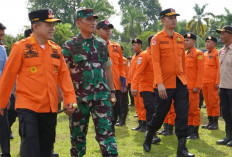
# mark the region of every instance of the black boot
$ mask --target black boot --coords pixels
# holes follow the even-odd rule
[[[168,135],[173,135],[173,125],[170,125],[168,124],[166,132],[165,132],[161,135],[170,136]]]
[[[156,144],[160,142],[161,142],[161,140],[156,134],[155,132],[152,140],[152,144]]]
[[[213,118],[213,122],[212,123],[208,128],[210,130],[217,130],[218,128],[218,117],[211,117]]]
[[[198,129],[199,131],[199,126],[192,126],[192,131],[190,135],[190,136],[187,137],[187,139],[199,139],[199,133]]]
[[[121,113],[119,116],[119,119],[115,125],[116,126],[120,126],[121,121],[122,117],[121,119]]]
[[[141,127],[138,131],[142,132],[146,132],[146,127],[147,129],[146,125],[146,121],[141,121]]]
[[[227,143],[228,148],[229,147],[232,147],[232,139],[231,141]]]
[[[213,122],[213,117],[212,116],[208,116],[208,123],[206,125],[202,125],[202,129],[208,129],[210,125],[211,126]]]
[[[177,153],[176,157],[194,157],[196,156],[188,152],[187,148],[186,147],[186,138],[180,138],[182,139],[178,139],[178,144]]]
[[[59,154],[55,152],[54,151],[53,149],[51,152],[51,157],[59,157]]]
[[[164,129],[159,132],[156,132],[160,135],[162,135],[166,133],[168,125],[168,123],[164,123],[163,126]]]
[[[13,135],[12,131],[10,131],[10,139],[14,139],[14,133]]]
[[[126,114],[122,114],[121,117],[121,121],[120,126],[124,126],[126,123],[126,117],[127,115]]]
[[[138,120],[139,125],[137,126],[139,127],[133,128],[131,129],[134,131],[138,131],[141,127],[141,125],[142,121],[140,120]]]
[[[151,126],[148,125],[148,130],[146,135],[145,140],[143,144],[143,147],[146,152],[150,152],[151,148],[152,141],[154,133],[154,132],[151,127]]]
[[[193,130],[193,126],[191,125],[189,125],[188,128],[188,136],[190,136],[192,134]]]
[[[232,141],[232,130],[226,130],[226,137],[224,139],[216,141],[216,144],[221,145],[226,145],[230,142]]]

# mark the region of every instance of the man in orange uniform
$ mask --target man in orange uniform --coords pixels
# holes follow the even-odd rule
[[[186,54],[186,60],[185,65],[187,81],[188,81],[189,99],[189,115],[188,120],[189,130],[189,134],[188,139],[198,139],[199,137],[199,132],[198,132],[201,121],[200,111],[199,104],[199,94],[202,87],[202,82],[204,63],[203,53],[195,47],[196,37],[196,35],[192,33],[188,33],[184,35],[185,41],[185,48],[187,49]]]
[[[112,64],[111,69],[112,69],[114,85],[115,89],[115,93],[117,101],[115,105],[113,107],[113,125],[115,125],[118,118],[120,112],[121,96],[122,92],[125,92],[126,85],[126,81],[125,72],[123,66],[123,59],[121,47],[118,43],[110,41],[109,40],[110,36],[111,38],[112,30],[114,27],[113,25],[109,23],[110,22],[106,20],[102,20],[96,25],[97,30],[96,30],[100,38],[102,38],[108,44],[108,48],[109,54]]]
[[[135,128],[132,128],[132,130],[137,131],[145,132],[146,130],[146,110],[145,110],[142,97],[139,94],[139,93],[133,95],[133,90],[132,86],[131,87],[131,93],[133,97],[134,95],[134,101],[137,115],[138,115],[139,122],[139,126]],[[138,39],[134,39],[133,41],[132,39],[132,48],[135,53],[136,54],[132,57],[131,66],[130,64],[131,85],[133,84],[133,83],[135,79],[135,75],[134,75],[136,71],[137,65],[137,64],[141,62],[142,59],[141,54],[143,52],[142,49],[142,40]]]
[[[202,128],[206,128],[210,130],[213,130],[218,129],[218,118],[220,115],[219,97],[218,93],[219,77],[219,71],[220,71],[219,67],[219,63],[218,52],[215,47],[216,47],[217,40],[214,36],[209,36],[206,40],[206,47],[208,50],[204,55],[204,70],[203,79],[202,81],[203,85],[202,90],[206,105],[207,110],[208,120],[209,120],[207,124],[202,126]]]
[[[151,45],[152,59],[153,63],[154,75],[154,87],[157,106],[156,112],[153,115],[151,122],[148,125],[148,132],[145,140],[143,144],[143,147],[146,152],[149,152],[151,148],[151,144],[154,132],[157,132],[161,127],[166,116],[170,109],[173,99],[176,115],[175,132],[178,138],[177,157],[193,157],[194,155],[189,153],[186,147],[186,138],[188,134],[187,132],[188,115],[189,104],[188,99],[187,81],[185,77],[185,59],[184,40],[183,36],[173,31],[176,29],[177,21],[176,16],[180,16],[172,8],[164,10],[160,14],[161,22],[164,27],[163,31],[159,32],[152,38]]]
[[[62,21],[59,19],[55,19],[51,9],[46,9],[44,10],[37,10],[29,13],[29,18],[31,22],[33,33],[30,37],[17,42],[12,46],[10,56],[7,62],[0,81],[0,114],[3,114],[3,110],[6,106],[13,86],[16,78],[17,78],[16,96],[16,101],[15,106],[19,121],[19,127],[21,139],[20,156],[25,157],[50,157],[55,137],[55,130],[58,107],[58,84],[59,84],[63,92],[65,103],[69,106],[67,109],[71,114],[74,110],[71,105],[76,102],[76,98],[73,86],[67,66],[64,61],[63,55],[61,53],[61,48],[55,43],[50,40],[53,38],[55,21],[56,22]]]
[[[150,42],[152,38],[155,35],[151,35],[148,39],[149,48],[148,46],[147,49],[140,54],[141,59],[138,60],[136,69],[133,79],[134,77],[132,84],[132,95],[135,95],[140,94],[140,95],[143,99],[144,106],[146,110],[146,121],[147,123],[151,121],[152,116],[155,112],[156,108],[155,97],[153,88],[154,76],[153,66],[151,57]],[[157,134],[155,132],[152,142],[154,144],[162,141],[161,140],[161,139],[155,135]]]

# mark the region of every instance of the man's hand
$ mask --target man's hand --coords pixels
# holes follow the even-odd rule
[[[111,93],[111,99],[110,97],[111,106],[113,107],[116,103],[117,99],[116,98],[115,93]]]
[[[215,84],[215,89],[218,90],[219,89],[219,85],[217,84]]]
[[[72,106],[75,104],[71,103],[67,106],[66,105],[66,110],[64,111],[68,116],[72,116],[73,112],[76,110],[77,106]]]
[[[0,108],[0,115],[3,116],[4,114],[4,109]]]
[[[162,99],[166,99],[169,97],[167,95],[165,86],[161,83],[159,84],[157,84],[158,88],[159,97]]]
[[[131,90],[131,94],[132,96],[136,96],[138,94],[138,90]]]
[[[193,89],[193,93],[197,93],[199,89],[200,88],[194,87]]]

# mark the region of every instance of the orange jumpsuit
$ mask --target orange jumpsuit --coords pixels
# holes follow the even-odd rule
[[[47,41],[45,45],[45,49],[41,48],[41,47],[35,39],[33,33],[30,37],[17,42],[12,46],[10,55],[6,64],[0,80],[0,108],[5,108],[7,104],[8,100],[16,78],[17,78],[16,96],[15,109],[21,108],[28,109],[38,113],[43,113],[58,112],[58,82],[63,92],[64,100],[66,104],[72,103],[76,103],[76,97],[71,79],[70,74],[61,52],[61,48],[56,44],[51,41]]]
[[[189,108],[188,125],[199,126],[201,122],[200,112],[199,103],[199,94],[200,90],[202,87],[202,81],[204,65],[204,57],[202,52],[198,50],[194,47],[188,55],[186,50],[186,58],[185,63],[186,75],[188,83],[187,86],[188,86],[189,94]],[[193,88],[196,87],[199,89],[197,93],[193,93]]]
[[[123,59],[121,47],[118,43],[113,42],[109,41],[108,46],[109,54],[112,64],[111,69],[112,69],[114,85],[115,86],[115,90],[121,90],[121,86],[120,77],[121,76],[125,78],[126,78],[125,72],[123,66]]]
[[[203,81],[202,79],[203,85],[202,90],[204,98],[206,104],[207,112],[208,116],[214,116],[212,117],[219,116],[220,116],[220,112],[219,99],[218,90],[214,86],[219,84],[219,73],[220,69],[219,68],[219,64],[218,51],[214,48],[211,52],[207,51],[208,52],[204,53],[204,68]]]
[[[139,93],[139,88],[138,90],[138,94],[134,97],[134,101],[137,115],[138,115],[138,119],[144,121],[146,121],[146,112],[144,107],[143,100]],[[133,84],[134,77],[134,73],[135,74],[138,62],[141,62],[142,58],[141,55],[143,51],[142,51],[137,55],[136,53],[132,58],[130,68],[131,68],[130,70],[131,84]]]

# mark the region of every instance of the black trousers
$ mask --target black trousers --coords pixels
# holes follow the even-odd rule
[[[121,92],[121,96],[120,111],[120,115],[125,114],[123,115],[127,115],[129,109],[128,108],[128,102],[129,104],[128,99],[128,91],[127,91],[124,93]]]
[[[161,99],[159,96],[158,91],[159,90],[155,89],[155,96],[157,104],[157,108],[155,114],[153,114],[151,122],[149,124],[149,128],[150,128],[156,132],[160,129],[163,123],[166,116],[170,109],[172,101],[173,98],[174,102],[174,106],[176,114],[175,125],[175,129],[176,135],[178,139],[185,138],[188,136],[188,121],[189,101],[189,95],[188,90],[186,85],[183,85],[181,81],[177,77],[176,82],[176,88],[174,89],[166,89],[166,90],[168,97],[167,99]]]
[[[144,91],[139,93],[141,94],[140,95],[143,99],[144,106],[146,110],[146,121],[147,123],[151,122],[152,116],[155,113],[156,109],[156,105],[155,96],[154,92]]]
[[[19,122],[19,132],[21,137],[20,156],[23,157],[50,157],[52,149],[53,149],[53,144],[55,140],[55,129],[57,121],[57,113],[37,113],[33,111],[26,109],[17,109],[16,111],[18,116]]]
[[[200,90],[199,97],[199,106],[200,110],[203,105],[204,98],[203,95],[202,90]]]
[[[225,126],[226,130],[232,131],[232,89],[228,89],[220,88],[220,94],[219,92],[220,100],[220,105],[222,109],[222,114],[223,118],[225,121]]]
[[[134,98],[131,94],[130,88],[131,90],[131,84],[129,82],[128,87],[128,89],[131,102],[132,105],[134,105]]]
[[[8,111],[8,118],[10,130],[11,132],[11,127],[15,121],[17,116],[17,114],[15,110],[15,96],[12,94],[11,93],[10,100],[10,107]]]
[[[4,116],[1,116],[0,114],[0,144],[2,152],[1,157],[10,157],[10,136],[9,136],[10,134],[8,120],[7,111],[5,108],[4,112]]]
[[[120,112],[121,97],[121,91],[120,90],[116,90],[116,93],[115,93],[117,101],[116,102],[114,106],[113,107],[113,121],[112,119],[113,127],[115,125],[119,116]]]

